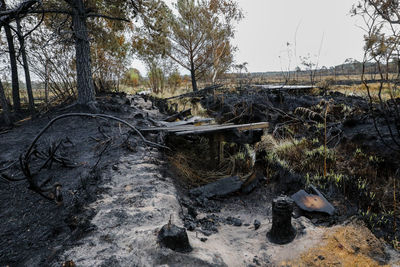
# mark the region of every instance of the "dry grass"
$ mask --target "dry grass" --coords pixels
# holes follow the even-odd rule
[[[195,187],[207,184],[218,180],[222,178],[231,176],[232,171],[234,168],[234,162],[227,160],[225,161],[216,169],[207,168],[206,164],[201,160],[200,160],[193,155],[188,155],[188,153],[177,152],[172,156],[168,157],[169,161],[173,167],[178,173],[183,183],[191,187]]]
[[[252,172],[254,163],[254,159],[252,156],[253,151],[247,146],[243,147],[228,143],[223,142],[220,144],[224,147],[223,151],[220,150],[221,155],[214,155],[220,157],[220,163],[216,164],[217,159],[212,157],[210,151],[209,141],[205,137],[204,139],[193,141],[195,142],[178,141],[180,147],[172,154],[167,158],[183,184],[193,187],[204,185],[213,182],[222,178],[237,175],[243,179],[241,180],[246,180]]]
[[[293,261],[281,263],[284,266],[325,266],[364,267],[383,266],[378,261],[378,259],[385,259],[384,246],[381,241],[376,238],[366,227],[354,224],[355,225],[344,226],[338,227],[333,233],[331,232],[325,235],[324,241],[320,246],[312,248],[308,251],[302,254],[299,259]]]
[[[332,91],[337,91],[342,93],[346,95],[353,95],[360,96],[366,98],[368,98],[368,93],[367,88],[363,85],[358,85],[346,86],[343,85],[339,86],[331,86],[330,89]],[[394,85],[392,84],[384,84],[381,91],[381,96],[383,100],[388,100],[392,98],[396,98],[400,97],[400,89],[396,89]],[[375,102],[379,100],[379,95],[378,97],[380,85],[379,83],[370,83],[372,84],[368,84],[372,98],[373,98]]]

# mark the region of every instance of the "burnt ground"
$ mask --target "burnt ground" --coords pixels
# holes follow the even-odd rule
[[[63,187],[64,204],[60,206],[43,198],[28,188],[27,181],[11,183],[0,179],[0,208],[1,214],[0,265],[21,266],[58,266],[71,259],[79,266],[154,266],[158,265],[187,266],[272,266],[284,260],[298,258],[302,252],[320,243],[327,228],[318,226],[334,226],[344,222],[354,215],[359,215],[360,202],[367,200],[360,197],[353,199],[343,194],[341,188],[330,186],[321,190],[339,211],[333,216],[306,214],[297,211],[293,222],[298,232],[296,239],[288,246],[278,246],[266,241],[266,235],[271,225],[271,199],[282,193],[290,194],[301,188],[305,188],[304,173],[292,173],[278,166],[267,165],[273,172],[265,175],[250,194],[234,193],[226,197],[200,200],[193,199],[188,192],[188,187],[158,149],[145,147],[138,137],[116,123],[110,123],[100,119],[75,118],[57,122],[41,140],[37,149],[44,150],[54,141],[69,137],[61,153],[80,165],[74,168],[65,168],[55,162],[51,168],[44,168],[38,177],[41,181],[52,178],[48,184],[61,183]],[[376,151],[388,161],[381,168],[398,166],[398,161],[383,147],[373,130],[370,117],[365,115],[368,106],[365,100],[341,95],[322,96],[296,95],[248,91],[238,93],[227,93],[218,97],[208,95],[201,100],[203,105],[220,123],[229,120],[235,123],[269,121],[272,125],[270,133],[286,139],[291,133],[295,138],[322,136],[320,127],[315,123],[308,122],[296,130],[284,128],[292,122],[296,107],[304,107],[320,113],[318,105],[322,99],[333,98],[337,106],[345,105],[352,108],[334,112],[328,120],[332,129],[332,148],[357,142],[364,151]],[[122,96],[103,96],[98,99],[100,112],[123,118],[140,128],[153,125],[150,121],[166,117],[153,108],[152,104],[135,97],[132,105]],[[25,150],[33,138],[48,121],[61,113],[88,110],[72,109],[56,112],[29,122],[0,136],[0,167],[5,166]],[[179,253],[157,246],[157,232],[170,218],[174,224],[187,227],[190,242],[194,250],[189,254]],[[374,260],[384,264],[399,257],[393,250],[375,255]],[[160,142],[163,136],[147,134],[146,138]],[[390,230],[391,222],[387,222],[387,229],[380,227],[383,238]],[[111,145],[105,150],[106,141],[112,137]],[[18,170],[10,169],[11,174]],[[360,193],[350,191],[346,194]]]
[[[316,214],[300,214],[308,216],[316,225],[335,225],[353,216],[363,219],[378,238],[383,238],[391,244],[400,237],[400,231],[394,227],[393,207],[393,181],[398,181],[400,162],[399,153],[393,150],[400,138],[395,129],[399,127],[393,112],[385,113],[379,105],[374,105],[374,113],[370,112],[369,100],[356,96],[347,96],[338,92],[329,92],[326,96],[322,93],[270,91],[250,87],[233,91],[223,89],[199,97],[180,99],[170,106],[183,105],[187,107],[194,103],[200,103],[210,116],[215,118],[220,123],[233,122],[238,124],[265,121],[271,123],[267,134],[278,140],[305,140],[294,146],[293,151],[283,151],[280,160],[285,160],[289,166],[283,166],[278,162],[265,160],[265,151],[257,151],[257,159],[264,169],[265,186],[272,190],[269,195],[292,194],[301,189],[307,189],[310,183],[316,185],[333,204],[337,209],[335,216],[323,216]],[[327,116],[327,135],[328,147],[335,155],[328,164],[330,176],[336,178],[325,180],[321,179],[323,171],[323,154],[319,152],[315,153],[324,143],[324,110],[328,102],[330,107]],[[196,141],[190,140],[184,145],[179,141],[171,143],[185,149]],[[191,205],[213,207],[208,203],[191,203]],[[208,165],[207,158],[199,156],[204,165]],[[187,194],[187,185],[182,185],[182,194]],[[182,170],[177,170],[177,174],[182,176]],[[376,131],[374,120],[380,133]],[[395,187],[397,196],[400,190]],[[193,149],[198,153],[202,149]],[[260,190],[258,185],[255,195]],[[161,107],[167,105],[161,102]],[[388,129],[389,124],[393,133]],[[194,220],[198,225],[202,223]],[[213,166],[201,169],[202,171]]]
[[[58,163],[54,163],[41,170],[37,178],[41,181],[51,178],[48,184],[52,185],[57,182],[62,185],[63,199],[63,205],[58,205],[53,201],[46,200],[38,194],[29,189],[27,181],[13,182],[0,178],[0,227],[1,231],[0,244],[0,266],[45,266],[55,258],[59,252],[70,246],[95,229],[90,222],[96,212],[87,206],[107,189],[99,187],[104,181],[100,174],[106,169],[111,167],[121,156],[132,153],[138,144],[143,145],[138,137],[116,123],[98,119],[74,117],[58,121],[42,136],[38,143],[38,150],[46,150],[51,144],[67,137],[71,141],[62,148],[61,153],[77,164],[76,168],[67,168]],[[19,158],[20,154],[24,152],[37,133],[53,118],[61,114],[71,112],[91,112],[78,107],[73,107],[66,110],[51,112],[33,120],[29,120],[0,135],[0,166],[2,167]],[[100,112],[122,118],[134,124],[146,124],[139,110],[130,106],[130,101],[123,95],[110,95],[98,98]],[[17,170],[18,163],[16,167],[3,172],[11,175],[17,172],[16,178],[23,177]],[[109,145],[101,143],[108,138],[113,138]]]

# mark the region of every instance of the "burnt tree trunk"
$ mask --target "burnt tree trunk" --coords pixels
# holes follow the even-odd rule
[[[192,58],[191,63],[191,71],[190,69],[191,75],[191,79],[193,91],[198,91],[196,78],[196,74],[193,60]]]
[[[1,80],[0,81],[0,104],[2,108],[3,112],[4,122],[5,120],[6,125],[10,125],[11,123],[10,117],[10,113],[8,105],[5,94],[3,86]]]
[[[44,86],[45,94],[45,103],[47,107],[49,103],[49,92],[48,94],[49,88],[49,66],[48,68],[49,61],[50,60],[46,59],[45,68],[45,82]]]
[[[91,68],[90,47],[87,24],[86,21],[87,17],[86,13],[85,6],[82,0],[66,1],[72,7],[73,13],[72,17],[73,23],[73,28],[75,40],[76,60],[77,81],[78,97],[78,104],[88,105],[91,102],[95,101],[95,94]]]
[[[296,234],[296,229],[292,226],[291,221],[291,217],[293,210],[293,203],[294,203],[292,199],[286,196],[281,196],[273,199],[272,206],[272,213],[273,221],[271,230],[267,234],[268,239],[272,242],[278,244],[286,244],[290,242],[295,238]]]
[[[32,90],[32,86],[29,68],[28,61],[26,53],[24,36],[23,36],[19,19],[16,20],[17,25],[18,39],[19,39],[20,47],[21,54],[23,62],[23,66],[25,75],[26,86],[29,102],[29,109],[32,115],[35,113],[35,107],[33,94]]]
[[[4,25],[3,25],[5,30],[9,53],[12,81],[12,94],[14,109],[18,113],[21,109],[21,105],[20,101],[19,88],[18,73],[16,55],[13,37],[12,34],[10,27],[6,24]],[[0,0],[1,8],[0,8],[3,12],[7,9],[6,4],[4,0]]]

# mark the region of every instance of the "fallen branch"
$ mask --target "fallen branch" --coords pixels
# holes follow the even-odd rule
[[[46,179],[42,184],[35,180],[35,178],[43,168],[50,167],[53,161],[61,164],[66,167],[76,167],[77,165],[73,163],[68,159],[56,154],[58,150],[65,142],[62,141],[57,144],[53,143],[49,148],[47,153],[36,150],[36,144],[41,137],[56,121],[71,117],[86,117],[95,119],[99,118],[116,121],[129,127],[132,131],[129,132],[128,139],[131,132],[138,134],[139,136],[146,145],[150,145],[162,148],[169,149],[168,147],[146,140],[139,130],[126,121],[110,115],[82,113],[71,113],[67,114],[61,115],[51,120],[35,137],[29,146],[26,152],[20,155],[19,159],[0,169],[0,172],[9,169],[19,162],[22,173],[25,178],[16,178],[5,174],[1,174],[2,179],[13,182],[27,180],[29,184],[29,189],[37,193],[48,200],[54,200],[58,203],[62,198],[60,189],[61,185],[57,183],[51,187],[42,188],[50,182],[51,178]],[[30,165],[33,156],[45,161],[42,165],[38,167],[37,171],[32,171]],[[109,138],[99,155],[99,158],[93,168],[95,170],[101,159],[103,154],[110,145],[111,138]],[[108,136],[100,129],[98,130],[105,136]],[[72,143],[67,137],[66,142],[67,143]]]
[[[28,159],[30,157],[33,148],[39,139],[46,131],[49,127],[57,121],[65,118],[72,117],[79,117],[100,118],[104,118],[114,120],[120,122],[125,125],[132,129],[133,131],[137,133],[144,143],[150,145],[155,146],[160,148],[169,149],[168,147],[152,142],[147,140],[138,129],[126,121],[110,115],[101,114],[79,113],[71,113],[67,114],[64,114],[57,117],[51,120],[41,131],[34,139],[28,149],[24,156],[25,159]]]

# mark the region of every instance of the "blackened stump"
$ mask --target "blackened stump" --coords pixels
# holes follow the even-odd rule
[[[178,252],[191,252],[192,250],[185,228],[181,228],[175,225],[171,224],[167,224],[163,226],[158,235],[158,240],[161,245],[162,246],[166,247]]]
[[[296,229],[292,226],[291,221],[291,216],[293,209],[293,200],[286,196],[282,196],[274,199],[272,205],[273,221],[271,230],[267,234],[267,238],[272,242],[278,244],[286,244],[290,242],[294,239],[296,235]]]

